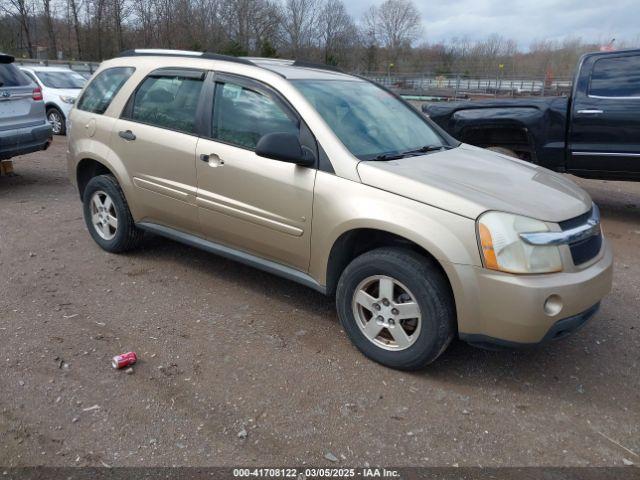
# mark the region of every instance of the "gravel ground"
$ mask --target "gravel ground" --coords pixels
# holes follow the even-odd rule
[[[0,177],[0,382],[0,466],[57,465],[169,466],[174,465],[336,465],[451,466],[567,466],[640,464],[640,256],[640,184],[578,180],[601,206],[605,233],[614,246],[616,260],[613,291],[589,325],[567,339],[539,349],[522,352],[487,352],[457,342],[425,372],[409,374],[390,370],[368,361],[353,348],[338,323],[332,301],[302,286],[167,240],[148,237],[142,250],[126,255],[111,255],[99,249],[85,230],[78,195],[67,181],[63,139],[57,138],[51,150],[15,160],[16,177]],[[141,358],[131,374],[111,369],[110,357],[133,349]]]

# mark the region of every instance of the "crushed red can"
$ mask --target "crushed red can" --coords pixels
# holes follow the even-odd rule
[[[117,369],[121,369],[129,366],[135,364],[137,360],[137,356],[135,352],[128,352],[123,354],[117,355],[112,359],[112,364],[113,368]]]

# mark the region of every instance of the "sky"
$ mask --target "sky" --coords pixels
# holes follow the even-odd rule
[[[534,40],[548,39],[555,40],[580,37],[586,41],[598,41],[605,44],[612,38],[636,43],[640,42],[640,0],[567,0],[561,1],[539,0],[413,0],[421,14],[424,27],[423,40],[433,43],[449,40],[454,37],[467,37],[472,40],[484,39],[494,32],[517,41],[519,48],[526,50]],[[346,0],[347,9],[357,20],[373,4],[379,5],[383,0]]]

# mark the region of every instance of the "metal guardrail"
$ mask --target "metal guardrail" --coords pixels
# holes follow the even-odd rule
[[[545,78],[538,79],[529,77],[500,77],[490,78],[486,76],[471,77],[460,75],[401,74],[365,73],[361,75],[394,90],[410,95],[428,95],[461,97],[473,95],[513,96],[566,95],[570,93],[572,86],[572,79],[558,79],[552,80]]]
[[[16,58],[14,63],[23,66],[33,66],[37,65],[42,66],[49,66],[66,67],[72,70],[85,73],[93,73],[96,71],[100,64],[99,62],[72,61],[66,60],[54,60],[32,59],[26,59]]]
[[[448,98],[462,98],[470,96],[519,96],[568,95],[572,87],[572,79],[568,78],[550,80],[546,78],[498,76],[494,77],[484,76],[470,76],[459,74],[436,75],[427,73],[421,74],[417,73],[403,74],[376,72],[365,72],[360,74],[404,95],[413,96],[424,96]],[[24,59],[16,58],[15,63],[21,65],[63,66],[79,72],[92,73],[96,71],[100,64],[99,62],[56,60]]]

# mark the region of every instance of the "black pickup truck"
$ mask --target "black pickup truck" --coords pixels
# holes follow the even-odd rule
[[[458,140],[518,157],[556,171],[571,173],[581,177],[640,181],[640,50],[590,53],[583,56],[579,62],[570,97],[548,97],[488,100],[426,104],[422,106],[423,112]]]

